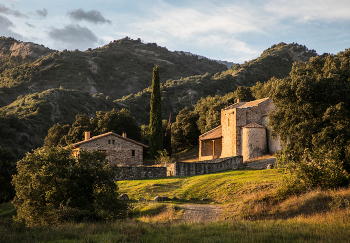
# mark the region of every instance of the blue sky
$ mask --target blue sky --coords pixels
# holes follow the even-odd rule
[[[282,42],[289,43],[296,42],[316,51],[320,54],[325,52],[335,54],[350,47],[350,0],[344,0],[238,0],[223,0],[219,1],[211,0],[178,0],[174,1],[170,0],[83,0],[0,0],[0,36],[13,37],[22,41],[28,41],[44,45],[52,49],[61,50],[65,49],[72,50],[77,49],[82,50],[102,46],[112,41],[128,36],[133,39],[141,38],[142,41],[156,43],[172,51],[186,51],[213,59],[230,61],[240,63],[256,58],[266,49],[272,45]]]

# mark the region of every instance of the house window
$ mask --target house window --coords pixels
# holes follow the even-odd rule
[[[110,144],[110,142],[112,141],[108,140],[108,144]]]
[[[135,156],[135,150],[132,150],[132,156]]]
[[[115,144],[115,140],[112,140],[112,144]]]

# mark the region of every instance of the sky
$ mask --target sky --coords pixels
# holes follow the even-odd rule
[[[336,54],[350,47],[350,0],[219,0],[85,0],[0,0],[0,36],[12,37],[18,40],[40,44],[53,49],[62,51],[63,49],[84,51],[88,48],[96,48],[127,36],[135,40],[139,38],[145,43],[155,43],[172,51],[185,51],[212,59],[241,63],[257,58],[266,49],[273,45],[281,42],[290,43],[295,42],[315,50],[319,54],[327,53]]]

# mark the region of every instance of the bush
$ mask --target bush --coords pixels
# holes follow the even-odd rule
[[[114,183],[115,171],[116,168],[105,160],[105,155],[99,152],[93,152],[81,151],[77,160],[72,156],[70,150],[60,147],[53,147],[51,148],[40,148],[26,155],[17,165],[18,174],[14,177],[13,182],[16,192],[13,203],[17,209],[17,215],[15,219],[18,221],[23,221],[29,226],[42,224],[45,225],[51,225],[66,221],[79,221],[86,220],[90,221],[122,218],[126,216],[127,205],[118,200],[118,186]]]

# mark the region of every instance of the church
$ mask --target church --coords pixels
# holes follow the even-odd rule
[[[221,125],[203,134],[199,138],[199,161],[243,155],[243,162],[263,155],[269,153],[271,154],[282,149],[281,143],[279,139],[274,139],[270,136],[271,130],[267,127],[269,111],[270,112],[274,110],[274,105],[270,97],[249,102],[238,100],[236,103],[221,110]]]

